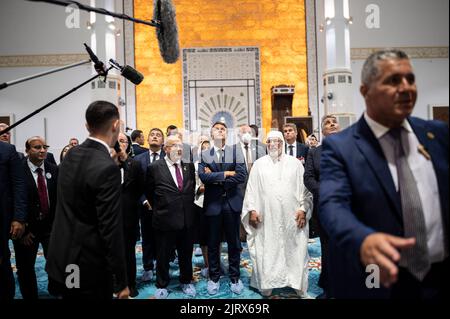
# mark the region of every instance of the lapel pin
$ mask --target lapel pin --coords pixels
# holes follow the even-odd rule
[[[52,177],[51,173],[49,172],[46,173],[46,178],[49,179],[53,178]]]
[[[431,132],[427,132],[427,135],[428,139],[434,139],[435,137],[435,135]]]
[[[431,156],[430,155],[422,144],[419,144],[418,148],[418,152],[424,156],[427,160],[431,160]],[[431,134],[430,132],[429,134]]]

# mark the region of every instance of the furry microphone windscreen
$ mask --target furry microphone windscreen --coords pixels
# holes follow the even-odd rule
[[[176,16],[174,7],[171,0],[154,0],[154,6],[153,19],[159,21],[160,23],[159,27],[156,28],[156,32],[159,45],[160,53],[163,59],[167,63],[174,63],[179,59],[179,54],[178,31],[175,16]]]

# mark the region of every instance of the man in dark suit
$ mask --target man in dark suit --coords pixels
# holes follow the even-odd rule
[[[9,144],[11,144],[11,131],[9,131],[0,135],[0,142],[5,142]],[[0,123],[0,131],[2,131],[8,128],[10,126],[5,123]],[[17,152],[20,160],[22,160],[26,156],[21,152]]]
[[[331,297],[329,290],[328,277],[328,237],[327,235],[320,226],[320,222],[318,215],[320,168],[320,163],[322,148],[321,144],[318,146],[313,148],[309,148],[308,155],[305,165],[304,180],[304,185],[313,195],[313,213],[310,221],[310,230],[312,225],[318,234],[314,237],[320,236],[321,252],[321,271],[318,284],[323,290],[323,293],[316,298],[321,299],[325,299]],[[337,119],[334,115],[324,115],[321,121],[321,127],[323,138],[325,138],[331,134],[339,132],[340,128]],[[311,229],[310,231],[310,238],[312,238]]]
[[[95,101],[88,106],[86,113],[87,128],[90,134],[85,142],[69,151],[59,169],[58,192],[56,213],[49,244],[47,264],[47,271],[50,277],[65,287],[62,292],[63,298],[88,299],[112,299],[114,285],[118,298],[128,298],[129,292],[127,285],[126,265],[124,253],[123,220],[121,210],[120,194],[121,176],[120,171],[110,154],[110,148],[115,145],[120,129],[120,119],[117,107],[107,101]]]
[[[22,161],[23,169],[25,173],[26,177],[28,200],[27,199],[28,208],[25,233],[21,239],[13,241],[15,253],[18,281],[23,299],[38,299],[38,290],[35,269],[35,263],[39,245],[41,243],[46,257],[52,224],[54,218],[56,205],[56,191],[58,175],[58,167],[46,161],[47,147],[44,138],[35,136],[28,139],[25,144],[27,159]],[[51,285],[49,289],[51,292]]]
[[[294,156],[298,159],[304,164],[306,160],[308,152],[308,147],[304,144],[297,142],[297,137],[298,133],[296,125],[292,123],[287,123],[283,125],[283,133],[285,140],[285,152],[287,155]]]
[[[449,274],[448,242],[449,208],[448,204],[449,134],[448,126],[444,123],[435,121],[426,121],[411,116],[417,96],[417,90],[414,73],[408,57],[404,52],[397,50],[384,50],[372,54],[364,63],[360,91],[365,100],[366,110],[358,122],[340,133],[330,136],[324,140],[321,161],[319,212],[321,222],[330,239],[330,281],[333,297],[340,298],[412,298],[416,299],[443,298],[447,294]]]
[[[156,248],[155,235],[153,229],[152,222],[153,210],[148,199],[146,198],[145,194],[141,194],[139,201],[140,218],[142,241],[142,251],[143,249],[142,260],[143,268],[142,281],[149,281],[153,278],[154,262],[156,259]],[[148,138],[148,143],[150,147],[149,151],[140,154],[133,159],[140,164],[144,177],[146,176],[149,165],[164,157],[165,153],[162,147],[164,140],[163,132],[158,128],[152,128],[149,133]]]
[[[11,236],[12,239],[20,239],[25,229],[25,222],[27,215],[27,191],[24,172],[16,150],[14,146],[0,141],[0,236],[0,300],[10,300],[14,298],[15,292],[15,283],[10,261],[10,252],[8,242]]]
[[[127,271],[128,286],[130,290],[130,297],[135,297],[139,294],[136,285],[136,243],[139,239],[139,198],[144,191],[144,186],[145,178],[140,163],[132,160],[132,158],[128,156],[129,144],[128,138],[124,133],[120,133],[118,139],[120,148],[120,152],[112,151],[113,158],[119,166],[123,177],[121,189],[122,209],[124,229],[125,252]]]
[[[144,145],[145,139],[143,132],[140,130],[134,130],[131,134],[132,145],[134,156],[144,153],[148,151],[148,149],[144,147],[141,146]]]
[[[201,161],[198,170],[200,179],[205,184],[204,210],[208,225],[208,249],[209,269],[208,294],[213,295],[218,293],[220,286],[219,280],[220,276],[220,244],[224,232],[228,246],[229,274],[232,293],[241,294],[243,287],[240,277],[240,254],[241,246],[239,237],[240,223],[240,214],[242,210],[243,196],[238,185],[245,182],[247,176],[244,159],[239,157],[235,147],[226,145],[227,129],[225,123],[217,122],[212,126],[211,134],[214,145],[210,149],[203,152]]]
[[[183,142],[183,160],[186,163],[191,162],[189,163],[193,163],[194,161],[193,157],[194,157],[191,145]],[[171,135],[176,135],[183,141],[183,135],[177,127],[178,126],[173,125],[169,125],[166,130],[166,133],[167,137]]]
[[[182,142],[175,134],[168,137],[164,146],[166,157],[155,162],[148,167],[146,182],[146,193],[153,210],[153,227],[156,233],[157,261],[156,284],[157,290],[154,296],[158,299],[165,299],[168,295],[167,287],[170,281],[169,272],[169,263],[175,245],[178,254],[180,270],[180,281],[183,292],[188,296],[195,297],[196,293],[195,287],[191,284],[192,274],[193,228],[195,217],[194,203],[195,189],[195,169],[193,163],[184,163],[182,159],[183,153]]]

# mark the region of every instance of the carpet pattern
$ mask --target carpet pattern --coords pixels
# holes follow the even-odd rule
[[[210,296],[207,292],[207,279],[202,276],[200,272],[203,265],[203,260],[202,256],[193,256],[193,282],[197,291],[196,299],[265,299],[260,293],[249,286],[252,269],[252,265],[246,244],[243,244],[243,250],[241,256],[240,271],[244,289],[241,295],[237,295],[231,292],[229,285],[229,280],[226,274],[220,280],[220,290],[218,294],[214,296]],[[319,238],[315,238],[313,243],[308,243],[308,251],[310,259],[308,267],[309,273],[308,294],[313,298],[322,293],[322,289],[317,285],[321,268],[320,245]],[[152,299],[156,290],[155,283],[155,277],[149,282],[142,282],[141,277],[143,271],[142,262],[142,247],[140,241],[136,247],[137,269],[137,287],[140,294],[134,299]],[[35,266],[38,284],[39,294],[39,298],[46,299],[54,298],[47,293],[47,275],[45,271],[45,259],[43,255],[42,247],[40,247]],[[168,299],[186,299],[179,285],[179,270],[177,264],[171,263],[170,268],[171,281],[168,287],[169,293]],[[299,298],[293,289],[286,287],[287,288],[275,289],[269,299],[297,299]],[[22,298],[18,284],[16,273],[14,251],[11,244],[11,262],[16,280],[16,299]],[[226,270],[228,267],[226,244],[223,244],[221,258]]]

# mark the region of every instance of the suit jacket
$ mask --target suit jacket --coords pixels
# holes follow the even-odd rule
[[[249,172],[245,163],[245,155],[243,151],[242,150],[241,143],[239,143],[233,146],[236,148],[236,152],[239,153],[238,158],[242,158],[244,159],[244,163],[247,174],[245,180],[242,184],[238,184],[241,192],[244,197],[247,183],[248,182]],[[250,147],[251,157],[253,163],[258,159],[266,155],[266,150],[261,146],[254,143],[251,143]]]
[[[330,237],[329,258],[330,283],[334,296],[338,298],[389,298],[390,290],[385,288],[373,289],[366,288],[365,283],[368,274],[360,261],[360,248],[363,241],[367,236],[375,232],[381,232],[402,237],[404,233],[400,199],[396,191],[382,148],[363,117],[359,121],[347,129],[324,139],[320,168],[320,206],[319,213],[322,226]],[[425,121],[411,116],[408,120],[419,141],[428,151],[436,174],[444,224],[444,231],[448,232],[448,170],[449,160],[448,125],[435,121]]]
[[[27,212],[27,191],[24,172],[14,145],[9,144],[4,142],[0,142],[0,227],[0,259],[6,254],[10,231],[10,225],[13,220],[22,222],[26,222]]]
[[[148,152],[148,149],[140,146],[141,145],[136,144],[132,144],[133,152],[135,156],[136,156],[145,152]]]
[[[247,176],[245,161],[242,157],[242,152],[238,153],[235,146],[227,146],[225,148],[225,163],[219,163],[214,147],[202,152],[201,161],[198,168],[198,173],[201,180],[205,186],[204,203],[204,211],[206,216],[212,216],[219,215],[222,210],[222,200],[225,198],[234,212],[240,214],[242,209],[243,197],[239,184],[245,183]],[[224,171],[236,171],[236,176],[224,178]],[[207,166],[212,172],[208,174],[204,172]]]
[[[48,250],[47,269],[49,276],[60,283],[64,283],[66,275],[66,265],[75,264],[79,266],[81,283],[85,288],[97,285],[97,279],[111,273],[115,277],[116,289],[123,290],[127,285],[126,267],[124,253],[123,220],[121,210],[121,181],[120,170],[111,157],[107,149],[101,144],[88,138],[84,143],[72,149],[67,154],[59,169],[56,215],[54,221]]]
[[[47,192],[49,200],[49,210],[47,218],[44,221],[44,223],[39,223],[40,210],[40,200],[37,186],[32,173],[28,164],[28,160],[24,159],[22,163],[26,178],[28,201],[27,199],[28,207],[27,221],[28,225],[26,231],[35,234],[39,231],[42,232],[50,233],[53,220],[54,220],[56,207],[57,195],[58,168],[57,166],[46,161],[44,161],[45,176],[47,185]]]
[[[148,169],[148,167],[152,164],[150,158],[150,152],[144,152],[146,153],[142,153],[137,156],[135,156],[133,160],[139,163],[141,167],[143,174],[144,178],[146,178]],[[140,195],[139,200],[139,207],[142,207],[142,203],[147,199],[143,191]],[[165,153],[163,149],[161,149],[160,158],[161,159],[165,157]]]
[[[314,210],[313,215],[317,216],[316,213],[318,209],[319,188],[320,172],[320,161],[322,150],[322,146],[320,145],[315,148],[309,148],[308,155],[305,163],[304,182],[305,187],[312,193],[313,197],[313,208]]]
[[[195,219],[194,199],[195,193],[195,168],[193,163],[182,163],[181,171],[183,175],[183,186],[182,191],[179,190],[170,172],[165,159],[161,158],[150,165],[147,172],[146,185],[146,195],[153,209],[152,226],[156,229],[164,231],[174,231],[192,227]]]
[[[54,165],[58,165],[57,164],[55,160],[54,156],[51,152],[47,152],[47,157],[45,161],[46,161]]]
[[[299,158],[303,157],[306,163],[307,154],[308,156],[308,151],[309,147],[304,144],[297,142],[296,143],[296,157]],[[286,154],[289,154],[289,151],[287,147],[287,143],[285,143],[285,148]]]
[[[144,191],[145,179],[141,166],[139,162],[129,159],[121,165],[124,171],[124,180],[121,187],[122,197],[122,210],[124,222],[124,226],[125,234],[135,237],[137,241],[139,234],[139,215],[138,213],[139,209],[138,200]]]

